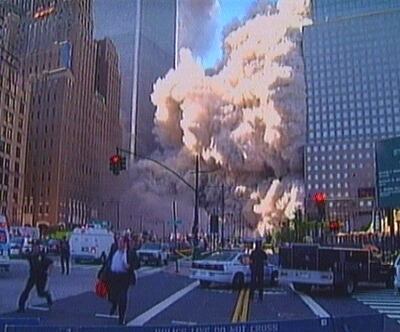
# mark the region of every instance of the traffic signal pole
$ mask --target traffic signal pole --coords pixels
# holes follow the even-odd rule
[[[155,163],[166,170],[171,173],[176,177],[194,192],[194,219],[192,231],[194,240],[195,247],[198,243],[199,217],[199,162],[199,155],[196,155],[195,162],[195,170],[196,174],[195,181],[195,187],[188,182],[178,173],[172,169],[160,162],[156,160],[149,157],[139,155],[129,150],[124,149],[116,147],[117,155],[112,157],[110,161],[111,162],[110,167],[114,174],[118,175],[120,170],[126,169],[125,159],[119,154],[123,153],[144,159]],[[113,158],[118,157],[118,163],[113,164]],[[125,166],[125,168],[121,167]]]
[[[173,201],[172,206],[173,219],[174,229],[174,237],[175,255],[175,272],[178,273],[179,271],[178,261],[177,252],[178,249],[177,244],[177,206],[176,201]]]

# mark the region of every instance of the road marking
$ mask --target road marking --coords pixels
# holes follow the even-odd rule
[[[36,306],[30,305],[32,306],[28,306],[28,309],[42,311],[48,311],[51,310],[47,307],[42,307]]]
[[[193,326],[198,324],[196,322],[192,322],[188,321],[189,322],[184,321],[180,321],[175,320],[171,321],[171,324],[180,325],[186,325],[186,326],[188,325]]]
[[[250,291],[251,290],[247,289],[246,290],[243,301],[243,307],[242,312],[240,318],[240,322],[247,322],[248,318],[249,310],[249,305]]]
[[[294,291],[293,292],[297,294],[308,307],[312,310],[314,314],[320,318],[330,318],[330,314],[324,309],[315,301],[309,296],[305,294],[294,289],[293,284],[290,284],[290,288]]]
[[[157,315],[177,301],[191,291],[199,286],[199,280],[190,284],[164,300],[156,305],[155,306],[128,323],[127,326],[142,326],[151,319]]]
[[[232,323],[245,322],[248,320],[249,307],[250,295],[250,290],[248,289],[242,289],[239,294],[235,307],[234,312],[232,318]]]
[[[368,306],[372,309],[376,310],[380,313],[385,314],[389,318],[395,319],[400,325],[400,320],[398,320],[400,317],[400,298],[395,291],[388,289],[383,290],[377,289],[379,290],[366,291],[358,292],[352,296],[353,298],[362,303]]]
[[[96,312],[95,317],[106,318],[110,318],[117,319],[120,317],[117,315],[113,315],[105,314],[97,313]]]
[[[245,292],[245,289],[241,289],[238,296],[234,309],[233,315],[231,321],[233,323],[237,323],[239,320],[243,305],[243,301]]]

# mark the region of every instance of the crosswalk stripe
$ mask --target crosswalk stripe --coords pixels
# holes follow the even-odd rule
[[[373,309],[375,309],[386,310],[384,309],[390,310],[399,309],[400,311],[400,306],[396,305],[390,305],[384,304],[386,305],[371,305],[369,306]]]
[[[400,296],[395,291],[388,289],[384,290],[368,291],[360,291],[353,295],[353,298],[362,303],[368,306],[372,309],[376,310],[380,313],[385,314],[389,318],[396,319],[396,322],[400,324]]]
[[[378,311],[381,313],[390,314],[388,313],[393,314],[400,314],[400,310],[383,309],[382,309],[378,309]]]

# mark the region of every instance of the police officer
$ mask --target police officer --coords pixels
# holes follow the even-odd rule
[[[40,251],[40,246],[38,242],[34,242],[32,246],[32,252],[28,256],[29,265],[30,269],[29,276],[25,288],[22,293],[19,299],[18,306],[18,312],[25,312],[25,304],[32,289],[36,285],[37,292],[39,297],[46,298],[49,309],[53,303],[51,296],[49,292],[45,290],[48,278],[49,270],[53,263],[52,260],[46,257],[45,253]]]
[[[61,240],[60,249],[61,271],[63,275],[65,272],[68,276],[69,273],[70,267],[70,247],[66,237],[64,236],[62,242]]]
[[[262,250],[261,241],[257,241],[255,249],[251,252],[250,257],[251,281],[251,292],[250,294],[251,298],[254,298],[254,294],[257,288],[259,292],[259,301],[263,301],[263,296],[264,274],[264,268],[267,257],[266,253]]]

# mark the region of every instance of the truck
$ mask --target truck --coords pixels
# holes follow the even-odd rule
[[[114,234],[110,231],[106,229],[102,228],[75,228],[69,240],[71,254],[71,258],[77,263],[84,261],[85,262],[99,263],[103,257],[105,257],[109,252],[114,241]]]
[[[292,283],[295,290],[303,292],[311,291],[312,286],[328,286],[333,287],[334,291],[347,295],[351,295],[359,283],[363,282],[378,283],[385,283],[387,288],[393,288],[394,276],[395,273],[392,264],[383,262],[379,255],[367,249],[339,247],[326,246],[315,244],[293,244],[279,249],[279,278],[280,282]]]

